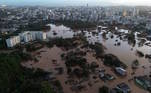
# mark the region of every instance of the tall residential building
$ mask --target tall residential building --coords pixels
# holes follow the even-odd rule
[[[32,36],[34,40],[44,40],[48,37],[47,36],[46,32],[38,31],[31,31]]]
[[[30,33],[28,33],[25,35],[24,35],[23,39],[24,37],[24,42],[26,42],[26,43],[30,41],[33,41],[32,34]]]
[[[16,45],[20,43],[20,36],[13,36],[7,39],[6,40],[7,47],[14,47]]]
[[[32,32],[26,31],[24,32],[19,34],[20,38],[21,38],[21,42],[26,42],[26,43],[30,41],[33,41],[33,37],[31,33]]]
[[[46,32],[38,32],[37,35],[37,39],[41,40],[45,40],[47,36],[46,37]]]
[[[10,38],[9,37],[6,41],[7,45],[7,47],[12,47],[19,43],[27,43],[31,41],[38,40],[44,40],[48,37],[47,36],[46,32],[38,31],[26,31],[22,33],[21,32],[18,36],[14,36]]]

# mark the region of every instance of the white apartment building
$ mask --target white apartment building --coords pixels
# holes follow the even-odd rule
[[[44,32],[37,32],[37,39],[41,40],[45,40],[47,37],[46,33]]]
[[[38,31],[32,31],[31,33],[34,40],[44,40],[48,37],[47,36],[46,32]]]
[[[20,38],[21,36],[21,41],[23,42],[27,42],[37,40],[45,40],[47,37],[46,32],[38,31],[26,31],[24,32],[19,34]]]
[[[24,43],[25,41],[26,43],[34,40],[33,39],[33,38],[31,33],[27,33],[27,34],[23,36]]]
[[[6,40],[7,47],[10,47],[8,48],[13,47],[16,45],[20,43],[20,36],[13,36],[7,39]]]
[[[33,40],[32,35],[29,31],[25,31],[27,32],[20,33],[19,35],[21,39],[21,42],[28,42]]]
[[[7,46],[8,47],[12,47],[19,43],[27,43],[31,41],[38,40],[44,40],[48,37],[47,36],[46,32],[38,31],[26,31],[22,33],[18,33],[20,34],[18,36],[14,36],[9,38],[6,40]]]

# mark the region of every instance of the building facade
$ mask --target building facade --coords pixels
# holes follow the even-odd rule
[[[14,47],[16,45],[20,43],[20,36],[14,36],[12,37],[11,37],[7,39],[6,40],[7,47]]]
[[[19,43],[27,43],[31,41],[39,40],[43,40],[47,39],[47,35],[46,32],[38,31],[26,31],[22,33],[18,33],[20,34],[18,36],[14,36],[9,38],[6,40],[7,46],[8,47],[13,47]]]

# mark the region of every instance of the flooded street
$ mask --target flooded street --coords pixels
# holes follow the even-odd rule
[[[96,43],[94,42],[102,43],[106,48],[105,52],[107,55],[107,53],[116,55],[118,58],[128,66],[127,71],[128,72],[126,77],[122,78],[117,76],[112,70],[111,68],[104,65],[103,66],[103,62],[99,59],[96,59],[93,55],[95,54],[92,52],[88,52],[85,57],[89,63],[93,62],[94,61],[98,63],[99,64],[99,68],[103,68],[107,71],[106,72],[114,76],[116,79],[112,81],[104,82],[98,78],[96,79],[90,78],[89,81],[85,81],[83,84],[87,87],[86,88],[85,90],[80,92],[81,93],[98,93],[98,90],[101,86],[106,85],[110,87],[111,88],[113,88],[118,84],[122,82],[124,82],[129,85],[132,90],[132,93],[148,93],[148,92],[136,86],[133,81],[129,81],[129,79],[131,79],[135,76],[146,75],[150,75],[151,71],[151,61],[150,63],[148,58],[142,57],[142,58],[137,56],[136,54],[136,50],[138,50],[144,53],[145,54],[151,54],[151,47],[144,45],[140,47],[139,47],[137,42],[135,46],[128,44],[128,41],[122,40],[114,34],[113,33],[113,38],[110,38],[110,34],[112,33],[109,33],[105,36],[109,39],[104,39],[102,36],[102,32],[98,32],[98,33],[94,35],[92,32],[84,31],[84,35],[87,39],[89,43]],[[71,86],[65,83],[68,78],[66,66],[64,61],[62,60],[60,54],[68,52],[58,47],[55,46],[50,49],[50,48],[45,47],[37,51],[32,53],[33,56],[37,56],[38,58],[38,62],[31,61],[22,63],[23,66],[31,68],[40,68],[44,70],[49,72],[53,72],[56,78],[60,81],[63,88],[64,93],[75,93],[71,90]],[[71,38],[78,33],[80,33],[80,31],[75,31],[77,32],[72,31],[71,29],[64,26],[63,25],[59,26],[54,25],[50,24],[51,28],[51,31],[47,32],[47,37],[50,38],[58,37],[67,38]],[[139,61],[139,65],[140,64],[138,69],[134,70],[131,67],[133,61],[137,59]],[[56,70],[54,69],[58,68],[59,67],[63,68],[64,73],[60,75],[58,75]],[[116,45],[115,47],[115,43],[117,43],[117,41],[121,43],[120,44],[119,46]],[[92,82],[92,86],[88,86],[88,83]],[[37,55],[37,52],[40,52],[40,55]],[[92,76],[99,76],[94,74],[93,74]],[[135,72],[135,74],[134,75],[131,73]]]

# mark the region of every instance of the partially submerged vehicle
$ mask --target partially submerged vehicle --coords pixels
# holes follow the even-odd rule
[[[134,80],[136,84],[142,88],[151,92],[151,79],[145,76],[138,76],[140,77],[135,77]]]
[[[131,91],[130,87],[125,83],[121,83],[116,86],[117,92],[118,93],[130,93]]]
[[[126,70],[120,67],[116,67],[115,69],[115,73],[121,76],[126,76],[127,74]]]

